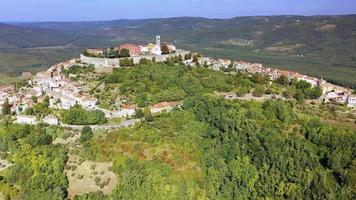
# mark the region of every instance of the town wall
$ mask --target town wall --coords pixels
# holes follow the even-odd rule
[[[117,66],[120,64],[120,60],[124,59],[126,58],[100,58],[84,56],[85,55],[81,54],[80,57],[81,62],[84,63],[93,65],[97,68],[104,67],[113,66]],[[143,55],[130,57],[129,59],[133,59],[134,63],[135,64],[139,64],[139,61],[143,58],[147,58],[145,59],[151,60],[155,57],[157,62],[162,62],[167,61],[167,59],[172,57],[181,55],[184,58],[185,55],[190,53],[189,51],[179,50],[177,50],[176,53],[163,55]]]

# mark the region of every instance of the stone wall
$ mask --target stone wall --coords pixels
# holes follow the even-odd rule
[[[82,53],[80,56],[80,59],[82,63],[91,64],[95,66],[96,68],[112,66],[119,66],[120,60],[125,58],[99,58],[84,56]],[[155,57],[157,62],[163,62],[172,57],[181,55],[184,58],[185,55],[190,53],[189,51],[179,50],[177,50],[176,53],[172,54],[162,55],[143,55],[131,57],[129,58],[134,60],[134,64],[138,64],[141,59],[144,58],[151,60]]]

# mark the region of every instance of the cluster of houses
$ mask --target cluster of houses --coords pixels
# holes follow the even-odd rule
[[[181,102],[161,102],[159,103],[149,107],[150,112],[153,114],[164,112],[169,112],[176,108],[180,108],[182,104]],[[112,112],[110,112],[108,117],[131,117],[135,115],[136,114],[136,110],[141,109],[135,105],[132,105],[122,104],[120,110]]]
[[[168,52],[162,52],[161,40],[161,36],[156,36],[156,43],[150,43],[146,45],[139,45],[127,43],[114,48],[116,50],[120,50],[125,49],[129,50],[130,56],[132,57],[136,57],[142,55],[163,55],[161,54],[166,53]],[[99,49],[95,48],[97,49],[86,49],[87,53],[94,55],[100,56],[104,55],[104,49]],[[177,50],[175,46],[171,44],[165,44],[169,52],[168,53],[173,53]]]
[[[261,74],[269,76],[271,80],[276,80],[281,76],[285,76],[290,80],[295,79],[299,81],[302,80],[307,82],[313,87],[320,86],[323,91],[323,98],[325,102],[332,102],[336,103],[345,104],[350,107],[356,107],[356,95],[353,95],[351,91],[343,87],[332,84],[325,81],[325,80],[301,74],[296,72],[276,69],[275,68],[265,67],[261,64],[257,63],[252,63],[240,61],[234,61],[226,59],[206,57],[199,57],[198,60],[199,65],[204,66],[206,65],[210,68],[214,70],[222,70],[230,68],[239,71],[245,71],[251,74]],[[183,61],[184,64],[189,65],[196,65],[192,58]]]
[[[49,107],[52,108],[65,109],[69,109],[77,104],[78,104],[85,108],[90,109],[95,109],[98,101],[96,98],[90,96],[88,93],[84,92],[83,87],[80,83],[68,79],[61,74],[62,69],[67,69],[72,66],[78,64],[76,59],[72,59],[72,60],[52,66],[46,71],[41,72],[37,73],[33,79],[29,81],[32,88],[32,95],[38,97],[48,96],[50,98],[49,103],[50,103]]]
[[[98,99],[89,95],[89,89],[79,83],[66,78],[62,73],[63,69],[67,69],[75,65],[81,65],[80,59],[72,59],[52,66],[46,71],[37,73],[33,78],[31,73],[24,73],[23,76],[29,79],[27,87],[17,90],[14,85],[0,87],[0,109],[6,100],[11,106],[10,111],[17,114],[16,122],[23,124],[35,124],[39,122],[35,116],[21,115],[27,108],[35,106],[34,96],[38,102],[43,102],[46,97],[49,97],[49,107],[55,109],[69,109],[76,105],[80,105],[87,110],[101,109],[108,118],[117,117],[130,117],[134,116],[138,107],[134,105],[121,105],[120,109],[116,111],[108,111],[97,107]],[[308,76],[294,72],[265,67],[261,64],[238,61],[233,61],[225,59],[217,59],[209,57],[199,57],[197,61],[192,58],[184,59],[183,63],[187,65],[196,65],[198,63],[203,66],[207,65],[211,69],[216,70],[233,69],[241,71],[245,71],[251,74],[261,74],[268,75],[271,80],[276,80],[281,76],[285,76],[290,80],[294,79],[303,80],[309,83],[314,87],[319,85],[322,89],[325,102],[332,102],[346,104],[351,107],[356,107],[356,96],[352,94],[350,90],[339,86],[328,83],[322,79]],[[156,39],[156,44],[149,44],[146,46],[139,46],[131,44],[125,44],[118,47],[118,49],[128,49],[131,55],[135,56],[147,54],[161,55],[162,51],[160,37],[158,35]],[[180,102],[162,102],[149,107],[151,113],[159,113],[165,111],[170,111],[181,106]],[[42,122],[53,125],[58,125],[59,121],[55,116],[49,115],[41,119]],[[104,49],[87,49],[88,53],[100,55],[104,53]],[[166,45],[170,52],[175,52],[177,48],[173,45]]]
[[[38,72],[33,78],[28,81],[28,86],[27,86],[16,91],[14,86],[8,86],[0,88],[0,107],[7,101],[11,106],[10,111],[17,114],[16,121],[21,124],[35,124],[38,122],[35,116],[23,115],[22,114],[28,107],[33,107],[35,103],[34,98],[39,102],[43,102],[47,96],[49,99],[49,107],[57,109],[69,109],[78,104],[87,109],[95,109],[98,101],[95,97],[91,97],[88,93],[84,93],[81,84],[68,79],[61,74],[62,69],[67,69],[72,66],[77,65],[77,59],[71,59],[71,60],[54,65],[46,71]],[[57,117],[50,115],[42,119],[42,122],[55,125],[59,123]]]
[[[123,104],[119,110],[115,111],[110,111],[97,107],[98,99],[89,95],[89,90],[79,83],[66,78],[62,73],[63,69],[67,69],[75,65],[80,65],[77,59],[71,59],[71,60],[53,65],[46,71],[38,72],[33,78],[28,81],[28,85],[20,90],[16,90],[14,85],[4,86],[0,87],[0,109],[6,100],[11,106],[10,111],[16,114],[16,122],[20,124],[29,124],[33,125],[41,122],[52,125],[57,125],[60,123],[57,117],[53,115],[49,115],[39,120],[36,116],[26,115],[23,114],[26,109],[34,106],[36,102],[34,100],[35,98],[37,102],[43,102],[48,96],[49,100],[49,107],[55,109],[69,109],[77,105],[81,105],[84,109],[91,110],[99,109],[103,111],[107,118],[120,117],[131,117],[135,115],[138,107],[134,105],[127,105]],[[149,108],[152,114],[172,110],[176,107],[179,107],[181,104],[177,102],[162,102],[150,107]]]

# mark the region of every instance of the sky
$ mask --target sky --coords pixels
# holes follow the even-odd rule
[[[356,14],[356,0],[0,0],[0,21],[5,22],[55,21],[92,21],[97,20],[130,19],[163,18],[171,17],[188,16],[193,16],[213,18],[229,18],[239,16],[272,15],[327,15]]]

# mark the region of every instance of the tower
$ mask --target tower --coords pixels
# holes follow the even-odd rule
[[[153,48],[151,52],[156,55],[162,55],[161,48],[161,39],[159,35],[157,35],[156,38],[156,44],[154,48]]]
[[[159,47],[161,47],[161,39],[159,35],[157,35],[156,38],[156,45]]]

